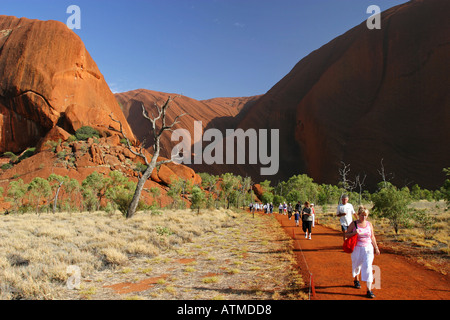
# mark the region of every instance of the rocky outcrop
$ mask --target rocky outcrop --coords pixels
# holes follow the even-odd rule
[[[306,173],[320,183],[337,183],[339,179],[338,170],[342,161],[351,165],[351,175],[367,173],[366,187],[372,188],[382,179],[378,173],[382,158],[386,171],[396,174],[393,182],[400,185],[416,183],[425,188],[439,188],[443,183],[442,169],[450,164],[450,153],[445,150],[450,138],[450,65],[447,60],[450,55],[450,2],[445,0],[417,0],[389,9],[381,14],[382,20],[381,30],[368,30],[365,22],[320,48],[299,62],[290,73],[253,105],[239,124],[243,128],[255,128],[280,129],[280,173],[269,180],[286,179],[294,174]],[[258,168],[254,166],[241,166],[242,169],[258,179]]]
[[[21,179],[27,184],[36,176],[47,178],[53,173],[58,175],[70,177],[77,180],[81,183],[86,177],[94,172],[98,172],[106,176],[112,171],[120,171],[130,179],[136,182],[141,174],[143,160],[132,153],[120,142],[119,136],[104,137],[95,140],[91,138],[86,141],[65,141],[60,138],[70,135],[61,128],[51,130],[47,136],[49,143],[44,143],[41,149],[36,149],[37,153],[6,170],[0,170],[0,187],[6,190],[10,181],[16,179]],[[174,163],[163,164],[159,169],[155,168],[151,177],[145,184],[145,190],[149,191],[152,188],[159,188],[161,196],[157,201],[164,206],[173,202],[166,194],[169,186],[173,179],[182,178],[194,184],[201,184],[201,178],[190,168]],[[142,195],[150,205],[153,200],[148,191]],[[147,158],[151,160],[151,155],[146,153]],[[163,157],[157,160],[164,160]]]
[[[35,145],[53,128],[57,126],[71,133],[85,125],[96,127],[106,135],[111,135],[109,128],[118,128],[118,124],[109,119],[111,113],[123,123],[125,132],[133,139],[133,135],[119,106],[97,66],[89,54],[80,38],[63,23],[55,21],[41,21],[0,15],[0,152],[10,151],[18,152]]]
[[[149,122],[142,115],[142,104],[144,106],[149,115],[157,115],[155,104],[161,105],[166,101],[169,96],[175,98],[171,103],[167,115],[167,123],[172,123],[176,116],[182,114],[186,114],[179,119],[179,124],[175,125],[174,129],[182,128],[188,130],[194,144],[194,121],[201,121],[203,130],[212,127],[224,130],[227,128],[234,128],[238,121],[240,113],[254,103],[260,96],[237,98],[217,98],[201,101],[177,94],[172,94],[142,89],[138,89],[127,92],[115,94],[126,118],[136,137],[141,141],[146,141],[148,146],[151,146],[152,137],[150,130]],[[165,157],[169,157],[172,149],[176,142],[172,142],[170,132],[162,136],[161,141],[162,150],[161,155]]]

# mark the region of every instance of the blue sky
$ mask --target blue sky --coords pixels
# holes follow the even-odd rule
[[[81,10],[81,30],[74,30],[82,39],[113,92],[121,92],[141,88],[172,93],[177,93],[200,100],[218,97],[250,96],[265,93],[280,80],[304,57],[341,34],[364,21],[370,16],[366,11],[370,5],[378,5],[382,11],[408,1],[404,0],[88,0],[0,0],[0,14],[44,20],[57,20],[65,23],[71,14],[66,13],[68,5],[78,5]]]

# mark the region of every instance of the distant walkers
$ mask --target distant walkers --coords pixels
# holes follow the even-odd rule
[[[304,204],[304,208],[302,210],[302,214],[303,230],[305,233],[305,238],[311,240],[312,224],[313,219],[312,212],[310,205],[308,201],[307,200]]]
[[[291,203],[290,202],[287,208],[288,216],[288,217],[290,221],[293,213],[293,208]]]

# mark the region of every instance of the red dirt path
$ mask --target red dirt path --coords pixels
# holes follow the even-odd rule
[[[351,261],[350,254],[345,253],[342,249],[342,233],[317,224],[312,231],[312,240],[305,239],[304,234],[301,227],[295,227],[295,219],[289,220],[286,215],[273,214],[284,229],[294,240],[294,251],[301,269],[305,283],[310,283],[309,273],[312,273],[315,290],[315,297],[311,289],[311,299],[316,300],[365,300],[366,287],[365,282],[361,282],[362,289],[353,289],[353,279],[351,273]],[[373,265],[379,266],[381,273],[381,279],[380,283],[381,289],[373,291],[376,296],[375,300],[450,300],[450,280],[449,275],[444,275],[408,261],[401,255],[385,252],[382,245],[379,245],[381,254],[375,257]]]

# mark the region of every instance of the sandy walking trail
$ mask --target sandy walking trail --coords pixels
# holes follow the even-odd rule
[[[345,253],[342,249],[342,234],[329,228],[316,224],[312,231],[312,240],[305,239],[301,226],[296,228],[294,219],[290,220],[286,215],[273,214],[281,226],[294,240],[294,252],[301,268],[304,281],[310,283],[309,275],[311,274],[315,289],[315,297],[311,289],[311,300],[367,300],[365,283],[361,282],[362,289],[353,288],[353,279],[351,273],[351,261],[350,254]],[[375,256],[373,264],[380,268],[380,289],[373,291],[376,296],[375,300],[450,300],[450,277],[410,261],[401,255],[390,253],[379,244],[381,255]]]

